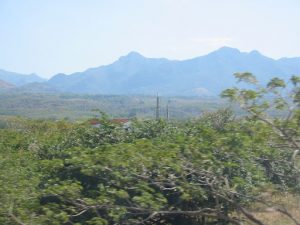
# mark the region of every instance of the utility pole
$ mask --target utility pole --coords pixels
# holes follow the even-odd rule
[[[169,106],[167,102],[166,111],[166,119],[168,122],[169,118]]]
[[[156,104],[156,120],[159,120],[159,97],[157,93]]]

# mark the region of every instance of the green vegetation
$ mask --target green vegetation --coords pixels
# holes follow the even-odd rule
[[[113,117],[122,117],[155,118],[156,97],[146,96],[116,96],[94,95],[51,94],[25,93],[0,93],[0,115],[8,115],[23,116],[28,118],[41,119],[64,119],[66,118],[70,120],[86,119],[92,117],[95,113],[91,110],[96,109],[100,109]],[[170,117],[173,119],[185,119],[198,116],[205,111],[213,111],[217,109],[224,108],[228,103],[217,98],[213,98],[169,97],[162,97],[160,113],[162,117],[166,117],[166,105],[169,104]]]
[[[274,79],[265,87],[258,86],[253,75],[246,73],[235,76],[242,81],[251,82],[255,85],[252,90],[230,89],[223,92],[223,96],[239,103],[249,113],[245,118],[236,117],[230,109],[223,109],[205,113],[197,119],[176,121],[152,120],[133,120],[132,125],[126,130],[121,124],[111,123],[103,113],[101,126],[96,128],[86,123],[73,123],[66,121],[35,120],[9,117],[3,117],[0,127],[0,204],[0,224],[12,225],[19,224],[79,225],[146,224],[192,225],[211,224],[240,224],[244,221],[261,225],[265,223],[251,210],[254,204],[270,208],[286,217],[288,221],[299,224],[289,210],[265,197],[264,193],[299,195],[300,190],[299,173],[299,152],[300,123],[299,98],[299,78],[293,76],[289,85],[278,79]],[[284,118],[267,116],[272,107],[279,111],[288,112]],[[288,97],[283,91],[286,86],[293,88]]]

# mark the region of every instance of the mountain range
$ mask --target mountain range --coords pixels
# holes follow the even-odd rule
[[[121,57],[112,64],[89,69],[82,72],[77,72],[69,75],[63,74],[58,74],[46,81],[34,74],[28,75],[27,76],[0,70],[0,79],[18,87],[10,88],[9,91],[56,92],[60,92],[92,94],[136,94],[153,95],[157,93],[161,95],[206,96],[213,96],[218,95],[223,89],[237,85],[232,73],[239,72],[251,72],[257,76],[258,80],[264,83],[276,76],[287,80],[292,74],[300,75],[300,57],[290,58],[282,58],[277,60],[267,57],[256,51],[246,52],[242,52],[237,49],[228,47],[223,47],[206,55],[186,60],[171,60],[164,58],[147,58],[136,52],[132,52],[125,56]]]
[[[42,78],[35,74],[31,74],[27,75],[28,74],[23,74],[12,72],[7,71],[3,70],[0,69],[0,80],[4,81],[12,85],[19,86],[20,86],[35,82],[45,82],[46,80]]]

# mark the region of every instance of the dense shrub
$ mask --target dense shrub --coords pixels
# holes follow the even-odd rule
[[[120,125],[111,123],[107,120],[102,121],[102,126],[96,128],[84,123],[77,124],[64,121],[48,121],[18,120],[17,126],[11,126],[0,130],[1,173],[0,178],[0,224],[6,224],[166,224],[178,225],[191,224],[240,224],[239,218],[235,217],[234,212],[240,212],[248,219],[257,224],[263,224],[245,209],[256,201],[261,201],[260,194],[266,190],[293,192],[299,191],[298,149],[292,142],[298,143],[299,137],[299,108],[294,108],[288,120],[272,117],[265,118],[266,105],[262,103],[261,92],[234,89],[225,91],[223,95],[242,102],[242,106],[250,113],[246,118],[237,118],[227,109],[205,114],[199,118],[188,121],[134,121],[129,129],[125,129]],[[283,87],[282,83],[277,80],[267,86],[273,90],[278,86]],[[242,75],[237,76],[242,79],[254,80]],[[298,105],[297,99],[293,102]]]

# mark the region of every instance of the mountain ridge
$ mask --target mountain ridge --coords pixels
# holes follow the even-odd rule
[[[13,72],[8,71],[1,69],[0,70],[0,79],[4,81],[12,84],[16,86],[20,86],[31,83],[36,82],[43,82],[47,80],[40,77],[36,74],[35,73],[29,74],[24,74]]]
[[[294,74],[300,74],[300,57],[273,59],[262,54],[256,50],[248,52],[242,52],[238,49],[229,47],[223,47],[205,55],[184,60],[172,60],[164,58],[148,58],[135,51],[130,52],[126,55],[121,57],[111,64],[101,66],[87,69],[81,72],[76,72],[68,75],[61,73],[57,74],[52,77],[41,86],[45,90],[56,90],[60,92],[65,92],[81,94],[116,94],[120,95],[129,94],[141,94],[152,95],[158,92],[162,95],[182,95],[193,96],[204,95],[213,96],[217,95],[224,89],[235,85],[235,81],[232,74],[236,72],[251,72],[257,76],[259,80],[264,83],[275,76],[285,79]],[[38,85],[34,85],[36,91],[38,91]],[[46,88],[47,84],[50,87]]]

